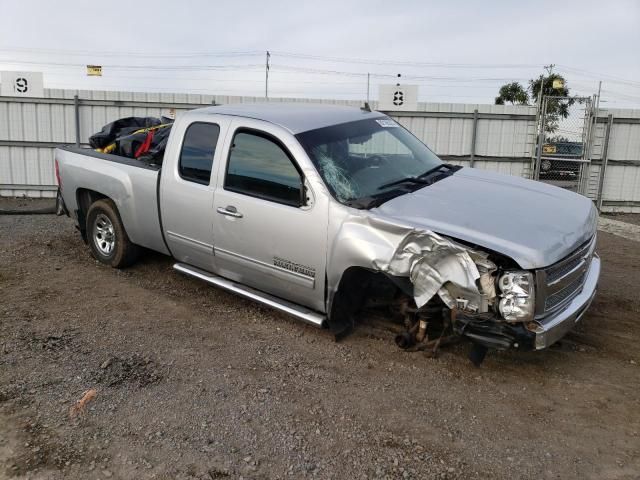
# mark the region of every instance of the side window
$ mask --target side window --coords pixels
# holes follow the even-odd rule
[[[248,132],[240,131],[234,137],[232,148],[230,153],[225,182],[225,189],[289,205],[300,206],[301,193],[301,176],[288,155],[279,145],[272,140],[263,136]]]
[[[186,180],[206,185],[209,184],[215,150],[220,130],[218,125],[209,123],[193,123],[186,130],[183,142],[178,165],[180,176]]]

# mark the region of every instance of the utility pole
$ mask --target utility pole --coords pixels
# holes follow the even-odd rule
[[[269,78],[270,60],[270,55],[269,51],[266,51],[265,75],[265,99],[268,99],[268,82]]]
[[[540,89],[538,95],[537,108],[537,112],[539,124],[541,129],[544,121],[542,117],[542,103],[544,92],[544,74],[542,74],[540,78]],[[550,78],[552,71],[555,66],[554,63],[543,67],[547,72],[547,73]]]
[[[538,114],[540,111],[543,95],[544,79],[544,74],[542,74],[540,78],[540,88],[538,96],[537,106]],[[556,65],[552,64],[543,67],[547,72],[549,77],[551,75],[552,71],[555,66]]]
[[[542,148],[544,141],[544,117],[545,113],[543,110],[543,104],[542,100],[544,89],[544,74],[541,74],[540,79],[540,88],[538,93],[537,106],[537,122],[538,130],[537,147],[535,151],[535,155],[532,160],[532,165],[533,179],[538,181],[542,152]],[[550,76],[555,65],[551,64],[543,67],[547,72],[549,76]]]

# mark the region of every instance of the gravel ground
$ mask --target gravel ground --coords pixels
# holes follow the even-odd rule
[[[391,332],[377,322],[365,321],[352,336],[337,344],[328,333],[173,272],[171,259],[150,252],[133,268],[118,272],[94,262],[69,219],[50,215],[0,217],[0,478],[157,478],[161,479],[276,478],[488,478],[637,479],[640,471],[640,357],[637,286],[640,257],[639,243],[600,232],[598,249],[604,261],[600,293],[582,324],[559,345],[539,353],[492,353],[478,370],[467,361],[468,344],[449,346],[435,359],[396,349]],[[92,388],[96,396],[69,414],[71,408]]]
[[[56,203],[55,199],[47,198],[28,198],[24,197],[8,198],[1,197],[0,200],[0,215],[7,213],[27,211],[37,211],[55,208]]]

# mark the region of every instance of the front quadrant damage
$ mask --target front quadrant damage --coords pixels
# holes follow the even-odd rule
[[[422,307],[437,294],[450,309],[462,302],[463,309],[476,313],[486,311],[497,295],[493,276],[497,269],[496,265],[487,258],[487,254],[467,248],[432,232],[412,232],[406,235],[388,264],[376,265],[383,271],[391,275],[409,277],[414,288],[414,298],[417,308]]]
[[[396,342],[402,349],[429,350],[433,353],[442,344],[466,336],[473,339],[476,344],[500,348],[507,348],[517,342],[517,335],[510,332],[510,327],[495,312],[500,297],[496,287],[499,268],[490,254],[458,243],[431,231],[417,229],[394,223],[385,218],[355,215],[343,223],[339,237],[340,249],[336,249],[334,261],[358,265],[371,274],[357,276],[350,285],[330,283],[332,314],[329,326],[339,338],[355,324],[353,318],[359,308],[368,306],[383,307],[406,328],[396,338]],[[392,284],[392,288],[382,287],[385,280]],[[337,279],[335,274],[329,276],[331,282]],[[494,336],[500,337],[500,341],[493,341]],[[348,251],[349,258],[341,258]]]

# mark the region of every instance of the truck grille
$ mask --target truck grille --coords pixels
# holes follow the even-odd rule
[[[547,297],[545,301],[545,311],[551,310],[555,307],[563,303],[567,303],[580,293],[580,291],[585,279],[586,274],[583,274],[574,281],[559,291]]]
[[[590,240],[586,242],[569,255],[555,264],[537,272],[537,284],[538,292],[536,313],[538,317],[545,316],[569,304],[581,291],[594,253],[596,240],[595,234]]]
[[[583,260],[581,257],[576,257],[565,263],[558,264],[547,269],[547,283],[553,283],[565,276],[568,273],[575,269]]]

